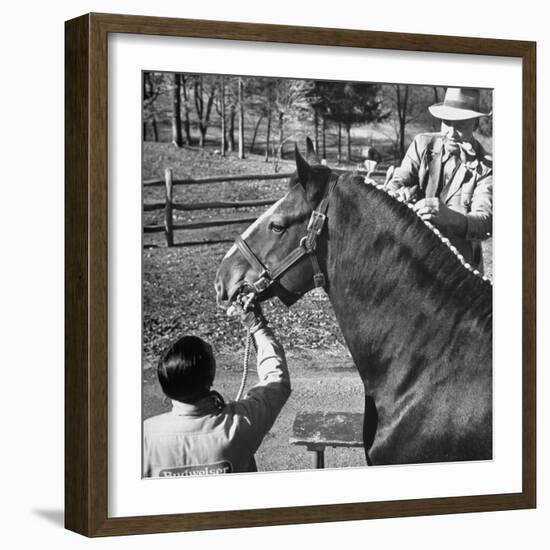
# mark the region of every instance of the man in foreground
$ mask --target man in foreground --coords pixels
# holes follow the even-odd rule
[[[235,402],[225,403],[221,395],[211,389],[215,377],[216,363],[211,346],[198,337],[184,336],[174,343],[158,363],[158,378],[164,393],[172,400],[172,408],[170,412],[147,419],[144,423],[143,477],[192,476],[257,471],[254,455],[290,395],[290,380],[283,349],[268,326],[258,304],[254,304],[249,311],[236,303],[231,311],[239,316],[243,324],[253,336],[257,351],[257,368],[259,381],[248,393],[245,399]]]

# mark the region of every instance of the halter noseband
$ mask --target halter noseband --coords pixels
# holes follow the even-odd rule
[[[271,269],[265,265],[251,249],[244,239],[239,235],[235,240],[235,245],[250,265],[255,270],[259,273],[258,279],[250,284],[258,294],[263,292],[275,283],[304,256],[309,255],[312,260],[314,287],[324,287],[326,283],[324,275],[321,270],[315,253],[317,238],[321,233],[325,224],[329,198],[338,181],[338,175],[331,174],[328,186],[328,190],[316,209],[312,213],[306,229],[306,234],[300,241],[299,245],[283,258],[277,266]],[[285,293],[290,293],[285,288]]]

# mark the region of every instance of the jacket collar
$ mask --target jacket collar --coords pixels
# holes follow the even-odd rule
[[[172,414],[180,416],[202,416],[208,414],[217,412],[223,409],[225,405],[223,398],[217,391],[211,391],[208,395],[192,403],[186,403],[174,400],[172,400]]]

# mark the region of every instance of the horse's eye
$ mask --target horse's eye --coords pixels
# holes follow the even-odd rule
[[[270,229],[275,233],[280,234],[284,232],[285,231],[285,227],[282,225],[272,222],[270,224]]]

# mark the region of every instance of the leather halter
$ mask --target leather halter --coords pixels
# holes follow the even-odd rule
[[[262,293],[275,283],[304,256],[309,255],[313,265],[313,277],[315,287],[324,287],[326,283],[325,278],[321,270],[315,253],[317,237],[321,234],[325,224],[329,198],[338,181],[338,176],[333,173],[329,179],[328,190],[316,209],[312,213],[306,229],[306,234],[300,241],[299,245],[283,258],[277,266],[271,269],[265,265],[251,249],[244,239],[239,235],[235,240],[235,245],[250,265],[259,275],[257,280],[250,283],[257,294]]]

